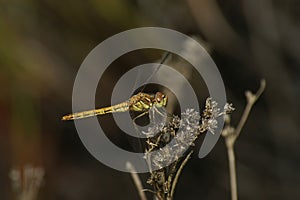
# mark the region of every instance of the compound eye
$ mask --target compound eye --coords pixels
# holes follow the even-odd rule
[[[161,102],[163,100],[164,96],[165,95],[160,92],[157,92],[155,96],[155,98],[157,102]]]

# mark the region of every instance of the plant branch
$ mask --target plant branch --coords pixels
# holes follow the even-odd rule
[[[227,148],[228,159],[229,165],[230,180],[231,192],[231,200],[236,200],[238,199],[237,184],[236,172],[235,159],[235,154],[233,145],[232,145],[228,147]]]
[[[188,161],[191,156],[191,155],[193,152],[194,151],[190,151],[190,152],[186,157],[180,166],[175,176],[173,181],[171,190],[170,195],[168,199],[170,200],[174,198],[173,197],[177,183],[181,173],[184,167]]]
[[[266,82],[263,78],[261,81],[260,87],[256,93],[256,94],[251,93],[253,92],[248,91],[247,90],[245,94],[247,99],[247,104],[245,108],[241,118],[238,124],[236,129],[230,126],[229,121],[231,120],[228,120],[228,122],[225,128],[222,133],[222,135],[225,139],[227,150],[229,166],[230,181],[231,189],[231,199],[233,200],[237,200],[238,198],[237,186],[236,169],[234,146],[235,142],[239,136],[243,127],[244,127],[245,123],[247,120],[251,110],[253,106],[258,99],[264,91],[266,86]]]
[[[247,104],[243,114],[237,127],[234,135],[235,139],[239,136],[242,129],[244,125],[247,120],[251,110],[253,106],[258,99],[261,95],[265,89],[266,85],[266,82],[263,78],[261,81],[260,87],[256,93],[256,94],[251,93],[253,92],[248,91],[247,90],[245,94],[247,99]]]
[[[141,181],[133,165],[129,162],[126,163],[126,168],[130,171],[131,175],[132,178],[135,185],[137,189],[141,200],[147,200],[147,198],[144,191],[146,191],[143,188]]]

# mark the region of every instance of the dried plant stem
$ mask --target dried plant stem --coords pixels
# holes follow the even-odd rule
[[[262,80],[260,86],[260,87],[256,93],[257,94],[254,94],[249,91],[246,92],[247,104],[245,108],[242,116],[238,124],[236,129],[233,128],[228,125],[225,128],[222,134],[225,139],[227,150],[229,166],[230,181],[231,189],[231,200],[237,200],[238,198],[237,186],[236,169],[235,156],[234,145],[238,137],[239,136],[244,125],[247,120],[251,110],[253,106],[257,100],[261,95],[265,89],[266,84],[265,80]]]
[[[247,120],[251,110],[253,106],[257,100],[261,95],[265,89],[266,85],[266,81],[263,79],[261,82],[260,87],[256,93],[257,94],[253,94],[249,91],[246,92],[247,104],[243,114],[239,123],[235,131],[234,137],[236,141],[236,139],[239,135],[246,121]]]
[[[133,165],[129,162],[126,163],[126,168],[130,171],[131,175],[131,176],[136,187],[141,200],[147,200],[147,198],[145,194],[145,190],[144,190],[140,179]]]
[[[211,98],[207,98],[202,115],[193,109],[187,109],[181,113],[181,119],[177,116],[173,115],[168,122],[161,127],[161,123],[155,124],[142,134],[148,135],[146,143],[146,158],[150,171],[150,176],[146,183],[151,185],[156,195],[156,199],[163,200],[171,200],[173,199],[178,180],[193,151],[189,148],[194,145],[195,140],[204,132],[208,130],[212,133],[216,127],[217,118],[225,115],[231,113],[234,109],[231,104],[226,103],[223,109],[218,108],[218,103]],[[172,139],[174,143],[173,147],[166,146]],[[152,171],[151,166],[155,166],[156,170]],[[185,153],[185,149],[190,149],[186,155]],[[155,137],[152,137],[153,133],[157,133]],[[155,150],[159,153],[152,154]],[[174,161],[170,164],[168,161]],[[201,125],[199,123],[201,119]]]
[[[171,190],[170,194],[168,198],[168,200],[172,200],[173,198],[176,186],[181,173],[184,167],[190,158],[193,152],[194,151],[190,151],[190,152],[186,157],[180,166],[175,176],[173,181]]]
[[[237,185],[236,172],[235,159],[235,155],[233,147],[233,145],[231,145],[227,147],[228,158],[229,166],[230,179],[231,191],[231,198],[232,200],[236,200],[238,199],[237,190]]]

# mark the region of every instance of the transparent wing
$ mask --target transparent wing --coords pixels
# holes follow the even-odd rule
[[[167,62],[171,57],[172,54],[169,52],[165,52],[162,57],[160,61],[158,66],[155,68],[148,69],[152,71],[150,71],[146,73],[141,70],[138,71],[138,74],[134,84],[133,91],[137,86],[138,85],[144,85],[140,90],[139,92],[143,92],[145,89],[148,83],[150,83],[152,79],[159,70],[163,64]],[[150,76],[148,76],[145,80],[145,74],[150,74]]]
[[[141,139],[145,137],[145,135],[141,135],[145,132],[148,132],[148,128],[153,127],[153,123],[157,123],[162,117],[160,113],[164,111],[162,111],[158,114],[157,110],[152,107],[153,108],[150,108],[148,112],[143,114],[139,113],[131,113],[132,118],[136,120],[133,121],[138,136],[137,140],[132,140],[132,137],[130,143],[131,143],[135,150],[135,151],[140,152],[144,150],[143,142],[144,144],[143,139]],[[144,92],[145,89],[148,83],[150,83],[154,76],[158,73],[160,68],[161,68],[162,64],[166,63],[171,56],[171,52],[165,52],[162,57],[159,63],[156,67],[152,68],[140,69],[138,70],[134,85],[132,91],[132,95],[139,85],[143,87],[137,92]],[[136,118],[137,116],[143,116],[137,119]],[[147,117],[142,117],[144,116],[149,116],[148,120]],[[142,125],[147,125],[145,126]]]

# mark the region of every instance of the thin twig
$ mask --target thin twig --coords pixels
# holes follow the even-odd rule
[[[231,199],[233,200],[237,200],[238,198],[237,186],[236,169],[235,157],[234,146],[235,142],[240,134],[242,129],[243,128],[253,106],[258,99],[264,91],[266,86],[266,82],[265,80],[261,80],[261,82],[260,87],[256,93],[257,94],[253,94],[249,91],[246,92],[247,104],[245,108],[242,116],[238,124],[236,129],[233,128],[229,125],[225,128],[223,132],[224,134],[222,134],[225,139],[227,150],[229,166],[230,181],[231,189]]]
[[[148,189],[144,189],[141,191],[145,192],[149,192],[155,194],[156,194],[156,192],[152,190]]]
[[[147,200],[147,198],[144,191],[146,191],[143,188],[141,181],[133,165],[129,162],[126,163],[126,168],[130,171],[132,178],[137,189],[141,200]]]
[[[231,198],[232,200],[236,200],[238,199],[237,184],[236,172],[235,159],[235,154],[233,145],[231,145],[227,147],[228,160],[229,164],[230,181],[231,191]]]
[[[253,106],[257,100],[261,95],[265,89],[266,85],[266,81],[263,79],[261,82],[260,87],[256,93],[257,94],[253,94],[249,91],[246,92],[247,104],[247,105],[242,116],[240,121],[238,125],[237,126],[234,136],[236,138],[238,137],[248,117]]]
[[[190,152],[186,157],[180,166],[175,176],[173,181],[171,190],[170,195],[168,198],[168,200],[172,200],[178,180],[183,169],[186,164],[191,156],[191,155],[193,152],[194,151],[190,151]]]

